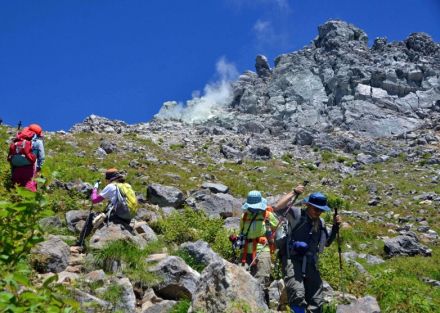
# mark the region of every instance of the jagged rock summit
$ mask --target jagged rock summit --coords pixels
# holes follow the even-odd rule
[[[368,47],[368,37],[364,31],[344,21],[332,20],[318,27],[318,35],[310,45],[298,51],[281,55],[275,59],[275,66],[272,70],[264,56],[256,56],[256,72],[246,71],[233,85],[233,99],[223,112],[214,118],[219,125],[238,129],[249,123],[263,125],[258,129],[275,134],[295,134],[299,128],[305,128],[314,133],[338,128],[373,137],[383,137],[396,135],[419,128],[427,118],[440,110],[440,53],[439,44],[434,42],[429,35],[422,33],[414,33],[402,42],[387,43],[386,38],[377,38],[371,48]]]
[[[192,142],[201,144],[206,136],[216,136],[222,144],[220,157],[237,160],[248,156],[255,159],[265,159],[281,155],[287,151],[293,152],[301,146],[340,150],[350,153],[356,151],[374,155],[391,153],[395,154],[396,139],[405,139],[404,145],[408,145],[407,139],[417,140],[417,144],[434,144],[439,141],[438,135],[440,116],[440,45],[425,33],[413,33],[401,42],[388,42],[386,38],[376,38],[373,45],[369,48],[367,34],[355,26],[341,20],[331,20],[318,27],[318,35],[309,45],[298,51],[281,55],[276,58],[272,69],[265,55],[256,56],[255,72],[247,71],[231,84],[229,91],[213,106],[212,102],[206,101],[207,108],[198,104],[205,104],[203,97],[189,101],[186,108],[179,106],[174,102],[166,102],[159,112],[151,122],[132,125],[119,121],[112,121],[91,115],[84,122],[73,126],[72,131],[83,131],[119,133],[135,131],[150,137],[169,137],[170,144],[185,142],[186,147]],[[388,149],[383,146],[382,138],[393,146]]]

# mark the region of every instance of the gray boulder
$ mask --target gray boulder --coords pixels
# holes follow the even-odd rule
[[[73,296],[80,304],[81,309],[85,312],[88,313],[94,313],[98,310],[105,311],[109,311],[113,308],[112,304],[97,297],[87,293],[78,289],[74,289],[72,292]]]
[[[270,149],[270,147],[266,146],[258,145],[260,146],[254,146],[249,148],[246,152],[246,154],[249,158],[257,160],[268,160],[272,158],[272,153]]]
[[[396,237],[384,240],[384,250],[388,257],[399,256],[415,256],[413,255],[432,256],[432,250],[420,244],[418,239],[414,232],[407,232],[406,234],[400,235]]]
[[[355,302],[347,305],[338,305],[337,308],[336,313],[354,313],[352,312],[361,313],[380,313],[381,311],[376,299],[371,296],[367,296],[365,297],[357,299]]]
[[[331,20],[322,25],[318,27],[319,36],[315,41],[315,45],[318,47],[323,47],[327,49],[331,49],[338,48],[342,42],[355,41],[360,41],[365,47],[368,43],[368,38],[367,34],[360,29],[351,24],[338,20]]]
[[[103,149],[100,147],[98,147],[95,151],[95,155],[100,159],[102,159],[106,157],[107,155],[107,154],[104,149]]]
[[[225,261],[212,263],[202,272],[199,282],[192,298],[192,309],[188,312],[201,312],[212,313],[225,312],[229,309],[233,303],[244,302],[249,306],[250,312],[263,312],[268,309],[267,305],[264,298],[264,293],[261,286],[258,281],[242,268],[234,264]]]
[[[407,48],[414,51],[426,56],[434,55],[439,49],[439,48],[428,34],[419,32],[418,33],[414,33],[409,36],[404,42],[405,42]]]
[[[153,286],[155,293],[162,298],[170,300],[176,300],[188,298],[191,298],[199,283],[200,274],[187,265],[180,257],[174,256],[168,256],[162,260],[156,265],[150,268],[149,271],[161,277],[161,281]]]
[[[158,239],[156,234],[152,228],[144,221],[140,221],[142,222],[136,222],[134,226],[135,231],[148,243],[152,242],[153,241],[157,241]]]
[[[361,153],[357,155],[356,158],[357,161],[362,164],[371,164],[376,162],[376,160],[373,156],[362,153]]]
[[[268,289],[269,303],[269,305],[270,309],[275,310],[285,310],[288,303],[287,290],[283,279],[279,279],[281,280],[274,280],[270,285]]]
[[[263,78],[270,77],[271,73],[271,71],[267,58],[263,55],[257,55],[256,60],[255,68],[258,76]]]
[[[191,256],[195,258],[196,261],[205,265],[208,265],[214,262],[222,261],[221,257],[211,249],[207,242],[199,240],[195,242],[187,242],[180,245],[180,249],[188,252]]]
[[[217,217],[229,217],[240,214],[241,200],[234,198],[232,195],[219,193],[218,194],[204,193],[198,193],[193,196],[193,206],[195,209],[204,211],[208,216]]]
[[[112,283],[117,285],[121,287],[122,291],[122,292],[118,300],[115,305],[115,311],[127,313],[135,313],[136,311],[136,298],[134,293],[132,284],[128,278],[123,278],[113,281]]]
[[[141,236],[136,236],[131,233],[118,224],[110,223],[99,229],[94,233],[90,239],[89,244],[90,244],[90,248],[95,249],[102,249],[107,244],[113,241],[120,240],[128,240],[136,244],[141,247],[145,247],[147,245],[147,241]]]
[[[50,236],[49,239],[36,245],[31,251],[32,257],[31,256],[33,266],[37,271],[41,273],[45,273],[52,272],[57,273],[61,272],[65,270],[67,266],[70,253],[70,249],[68,245],[62,240],[56,236]]]
[[[116,145],[113,143],[107,140],[102,140],[100,144],[100,148],[101,148],[108,154],[115,152],[117,149]]]
[[[52,217],[47,217],[42,219],[38,222],[41,228],[42,227],[44,229],[51,228],[49,227],[58,228],[62,227],[62,223],[61,219],[57,216],[50,216]]]
[[[239,230],[240,224],[240,217],[229,217],[224,220],[224,227],[228,230]]]
[[[206,182],[202,184],[202,188],[207,189],[208,189],[213,193],[227,193],[229,190],[229,188],[223,184],[217,183]]]
[[[304,146],[308,145],[312,145],[314,141],[314,137],[312,133],[306,130],[302,129],[298,131],[295,136],[294,143],[298,145]]]
[[[167,313],[171,311],[171,308],[178,302],[171,300],[165,300],[159,297],[155,294],[153,289],[149,288],[144,292],[144,295],[142,299],[142,304],[140,312],[143,313]]]
[[[221,145],[220,150],[220,151],[225,158],[228,159],[238,160],[242,159],[243,156],[243,152],[229,145]]]
[[[176,208],[180,207],[184,202],[184,196],[182,192],[177,188],[171,186],[167,186],[158,184],[150,184],[147,189],[147,198],[150,203],[160,205],[158,206],[165,207],[170,206]]]
[[[149,303],[144,303],[140,312],[143,313],[169,313],[173,307],[177,304],[177,302],[172,300],[162,300],[162,301],[155,303],[147,302]]]
[[[88,211],[82,210],[72,210],[67,212],[65,216],[68,229],[73,232],[77,231],[78,229],[79,228],[75,226],[81,221],[85,221],[86,220],[89,213]]]
[[[101,134],[104,133],[123,133],[129,131],[127,123],[117,120],[112,120],[92,114],[85,119],[82,123],[76,124],[69,131],[74,133],[81,132],[92,132]]]

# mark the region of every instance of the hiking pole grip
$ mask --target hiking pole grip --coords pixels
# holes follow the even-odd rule
[[[294,205],[296,201],[300,194],[295,192],[295,188],[294,191],[293,189],[294,193],[295,194],[290,203],[288,206],[289,209],[292,205]],[[303,181],[303,186],[306,187],[309,183],[308,179]]]

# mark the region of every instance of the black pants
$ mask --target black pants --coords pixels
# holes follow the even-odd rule
[[[91,212],[88,216],[84,225],[80,233],[80,235],[76,245],[79,246],[83,246],[84,244],[85,239],[89,236],[93,229],[93,219],[95,218],[96,214],[97,213]],[[112,214],[108,220],[107,222],[111,222],[115,224],[120,224],[123,229],[128,231],[133,234],[134,229],[130,226],[130,222],[132,222],[121,218],[114,214]]]
[[[109,222],[113,222],[114,224],[118,224],[122,226],[122,228],[130,232],[131,233],[133,233],[134,228],[130,226],[130,222],[132,221],[128,221],[119,217],[118,216],[113,214],[109,219]]]

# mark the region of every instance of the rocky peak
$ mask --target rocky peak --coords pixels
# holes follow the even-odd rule
[[[413,33],[404,41],[405,43],[407,48],[414,51],[422,54],[426,56],[431,56],[436,54],[439,50],[439,45],[435,43],[432,39],[432,37],[425,33],[421,32],[416,32],[418,33]]]
[[[166,102],[160,112],[179,110],[177,115],[163,114],[161,119],[155,118],[151,123],[128,126],[121,122],[91,116],[82,123],[74,126],[72,131],[118,132],[122,133],[132,130],[141,131],[145,134],[154,133],[198,142],[205,132],[225,139],[221,152],[241,158],[243,146],[256,147],[252,142],[264,143],[270,151],[262,149],[249,149],[249,153],[264,157],[281,154],[293,146],[316,146],[350,151],[359,150],[366,152],[381,151],[381,147],[374,147],[376,141],[368,145],[358,144],[376,138],[407,138],[406,134],[425,128],[430,128],[427,138],[434,138],[440,115],[440,59],[439,46],[429,35],[422,33],[411,34],[405,41],[388,43],[385,37],[375,39],[372,49],[367,46],[367,34],[355,26],[343,21],[333,20],[319,26],[315,43],[300,50],[276,57],[274,68],[270,68],[267,58],[260,54],[255,61],[255,72],[245,71],[232,85],[230,101],[212,103],[209,119],[195,122],[194,116],[202,107],[194,105],[195,101],[189,101],[186,107],[179,107],[176,102]],[[185,123],[185,116],[190,117],[190,121]],[[197,135],[190,134],[194,130]]]
[[[69,130],[72,132],[88,132],[109,133],[122,133],[128,130],[129,125],[123,121],[117,120],[113,120],[103,117],[102,117],[93,114],[85,118],[83,122],[76,124]]]
[[[273,135],[288,137],[295,137],[300,130],[307,130],[311,135],[335,130],[352,131],[362,136],[375,137],[387,137],[397,135],[417,129],[424,123],[424,119],[434,116],[437,102],[440,98],[440,62],[438,46],[427,34],[419,33],[412,34],[403,42],[388,43],[387,38],[377,38],[372,48],[367,47],[368,37],[364,31],[346,22],[338,20],[331,20],[318,27],[318,35],[313,44],[297,51],[277,57],[269,79],[262,79],[262,75],[250,74],[242,75],[234,85],[234,99],[230,107],[234,111],[250,114],[238,116],[233,120],[236,129],[243,129],[243,124],[260,123],[259,132],[264,133],[266,128]],[[264,58],[257,58],[257,71],[262,72],[260,64],[264,64]]]
[[[256,60],[255,69],[256,67],[256,72],[258,76],[263,78],[268,77],[271,75],[271,71],[270,67],[268,63],[267,57],[263,55],[257,55]]]
[[[318,31],[319,35],[315,40],[315,45],[319,48],[321,47],[326,49],[331,50],[338,47],[342,44],[349,41],[358,41],[367,46],[368,41],[368,37],[366,33],[353,25],[343,21],[339,20],[331,20],[318,27]]]

